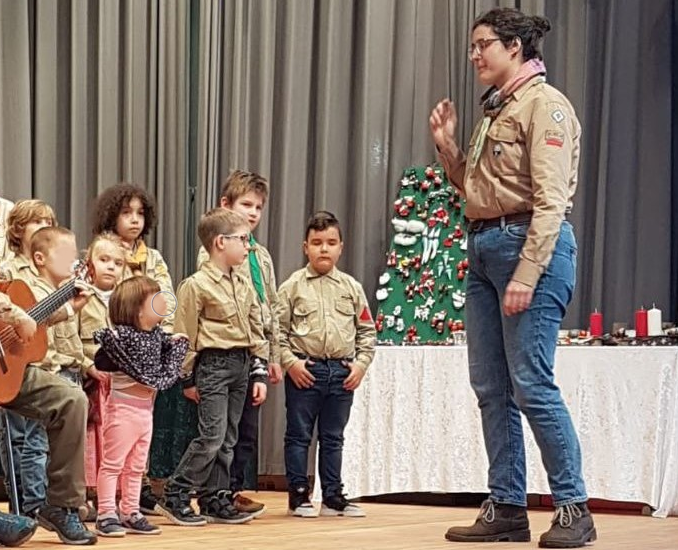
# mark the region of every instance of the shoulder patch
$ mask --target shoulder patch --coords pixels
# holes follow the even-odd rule
[[[562,147],[564,143],[564,136],[565,138],[564,132],[557,130],[546,130],[545,135],[545,141],[546,145],[558,147]]]
[[[556,109],[551,112],[551,117],[556,123],[560,123],[565,119],[565,115],[561,109]]]

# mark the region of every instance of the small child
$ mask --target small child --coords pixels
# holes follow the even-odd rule
[[[252,234],[260,223],[265,203],[269,195],[269,185],[264,177],[255,173],[236,169],[227,177],[222,186],[220,196],[220,206],[239,213],[247,219],[250,231],[248,260],[239,267],[239,272],[250,280],[256,293],[262,312],[262,319],[265,335],[270,347],[270,361],[268,366],[269,380],[272,384],[278,384],[282,379],[278,346],[279,332],[277,319],[273,312],[277,300],[276,279],[272,258],[268,250],[254,238]],[[238,511],[250,513],[257,517],[266,511],[265,505],[250,498],[243,494],[246,468],[256,457],[259,428],[259,407],[253,405],[252,400],[246,399],[238,430],[238,440],[234,449],[233,463],[231,469],[231,490],[234,496],[234,505]],[[198,258],[198,268],[210,257],[202,246]]]
[[[90,244],[87,254],[87,260],[91,275],[93,296],[78,314],[78,326],[85,356],[93,362],[99,346],[94,340],[94,332],[111,325],[108,319],[108,304],[115,285],[121,281],[125,262],[125,252],[120,237],[109,231],[96,236]],[[108,373],[101,373],[94,365],[86,371],[84,387],[89,399],[89,410],[87,430],[86,459],[86,478],[88,497],[93,499],[96,490],[98,471],[103,451],[103,416],[110,385]],[[96,521],[96,506],[87,505],[80,513],[82,521]]]
[[[255,377],[251,397],[255,406],[264,403],[267,390],[265,381],[269,349],[264,336],[260,308],[251,283],[235,269],[248,258],[249,227],[246,220],[238,213],[217,207],[203,215],[198,226],[198,234],[210,257],[195,274],[183,281],[178,290],[178,308],[175,329],[187,333],[191,345],[184,364],[184,395],[198,404],[199,434],[190,444],[176,470],[165,486],[165,498],[159,505],[164,515],[178,525],[195,526],[209,522],[237,524],[250,521],[254,515],[236,510],[230,490],[230,472],[234,446],[238,438],[238,426],[247,394],[248,377]],[[197,492],[202,517],[195,514],[189,502],[192,490]]]
[[[137,534],[160,534],[160,528],[149,523],[139,510],[139,502],[142,480],[146,468],[153,427],[153,401],[156,391],[170,387],[177,381],[188,346],[186,335],[178,334],[171,336],[160,328],[159,323],[167,313],[167,305],[158,283],[145,276],[135,276],[120,283],[112,293],[109,303],[109,316],[114,328],[104,328],[95,333],[95,342],[102,345],[96,356],[96,364],[102,370],[111,372],[111,392],[106,403],[103,454],[97,482],[98,504],[97,534],[109,537],[122,537],[127,532]],[[118,480],[121,488],[120,519],[117,514],[115,498]]]
[[[318,513],[309,500],[308,453],[316,421],[318,425],[319,457],[319,473],[323,497],[320,515],[361,517],[365,515],[362,509],[348,501],[342,493],[341,471],[344,430],[349,418],[353,396],[374,356],[376,332],[363,288],[355,279],[335,268],[344,247],[340,226],[333,214],[321,210],[309,219],[303,248],[309,261],[306,267],[293,273],[279,288],[277,309],[280,328],[280,342],[283,368],[286,372],[285,382],[287,423],[284,452],[289,493],[289,514],[300,517],[316,517]]]

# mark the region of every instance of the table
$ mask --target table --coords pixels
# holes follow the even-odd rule
[[[487,492],[487,464],[475,396],[470,388],[466,347],[378,347],[374,362],[356,394],[350,420],[345,432],[343,479],[348,497],[407,492]],[[591,498],[648,503],[655,510],[656,517],[678,514],[678,347],[559,347],[556,356],[556,376],[580,438],[587,489]],[[546,476],[529,426],[524,422],[529,493],[549,494]]]

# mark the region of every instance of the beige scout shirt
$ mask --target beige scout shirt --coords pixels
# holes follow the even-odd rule
[[[265,338],[269,341],[270,351],[270,362],[280,364],[279,329],[277,317],[274,313],[275,306],[277,299],[277,289],[276,280],[272,258],[268,250],[262,245],[257,243],[250,253],[255,253],[260,266],[266,298],[264,302],[259,301],[262,313],[262,319]],[[248,279],[254,288],[249,262],[246,261],[241,265],[235,269]],[[209,255],[202,245],[199,250],[197,261],[197,270],[201,267],[203,263],[209,259]],[[259,297],[255,288],[255,296]]]
[[[189,375],[193,371],[198,351],[209,348],[217,348],[226,350],[236,348],[249,348],[250,352],[268,362],[269,354],[269,346],[264,336],[259,304],[250,282],[235,269],[228,275],[224,274],[212,261],[207,260],[198,271],[183,281],[179,286],[177,293],[178,304],[174,332],[187,334],[190,342],[189,349],[183,365],[184,374]]]
[[[13,256],[13,252],[9,248],[7,236],[8,227],[7,226],[7,220],[9,213],[13,207],[14,203],[4,198],[0,197],[0,262],[3,262],[9,259]]]
[[[94,331],[111,326],[108,316],[108,308],[96,291],[81,310],[77,313],[78,321],[78,330],[82,344],[84,355],[92,361],[100,346],[94,340]]]
[[[327,358],[353,358],[357,365],[366,370],[372,361],[375,353],[376,331],[363,288],[353,277],[335,268],[326,275],[320,275],[308,266],[293,273],[279,288],[277,310],[280,327],[280,341],[283,369],[288,370],[298,359],[298,355]]]
[[[442,150],[439,156],[449,178],[467,198],[466,215],[469,219],[490,219],[505,215],[533,211],[533,216],[513,279],[534,288],[550,261],[565,213],[572,209],[572,199],[577,187],[577,172],[579,163],[581,127],[571,104],[563,94],[537,77],[529,81],[513,93],[490,127],[475,169],[460,150],[456,155]],[[471,158],[480,125],[480,122],[471,140],[469,152]]]
[[[68,318],[47,327],[48,350],[46,356],[39,362],[31,364],[53,373],[58,373],[62,368],[67,369],[77,368],[84,373],[93,363],[90,359],[85,357],[83,350],[83,346],[78,333],[78,321],[75,313],[69,313]],[[30,285],[36,300],[41,301],[57,290],[49,282],[42,278],[36,278]]]
[[[23,255],[19,254],[2,263],[0,267],[0,271],[2,274],[2,278],[13,280],[17,279],[21,279],[30,285],[39,275],[33,263]]]

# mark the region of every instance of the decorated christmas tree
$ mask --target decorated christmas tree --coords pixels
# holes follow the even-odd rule
[[[414,167],[404,170],[395,202],[392,222],[395,232],[386,260],[386,269],[380,277],[377,295],[379,306],[376,322],[379,344],[454,344],[454,332],[464,331],[465,282],[468,266],[466,256],[467,238],[464,223],[464,202],[457,191],[450,185],[441,167],[434,165],[425,167]]]

